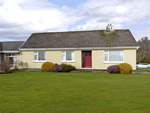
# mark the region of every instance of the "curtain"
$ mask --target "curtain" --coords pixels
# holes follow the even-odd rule
[[[45,60],[45,52],[44,51],[40,51],[39,53],[38,51],[38,60]]]
[[[72,51],[66,51],[66,60],[72,60],[72,59],[71,55]]]
[[[109,61],[123,61],[123,51],[109,51]]]

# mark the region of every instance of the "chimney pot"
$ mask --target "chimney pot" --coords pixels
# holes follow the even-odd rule
[[[106,27],[106,31],[108,32],[113,31],[114,25],[112,27],[112,24],[108,24]]]

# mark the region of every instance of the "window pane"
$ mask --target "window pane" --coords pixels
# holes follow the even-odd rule
[[[109,61],[123,61],[123,52],[121,51],[109,51]]]
[[[12,56],[17,56],[17,54],[12,54]]]
[[[108,50],[107,52],[105,49],[104,54],[108,54]]]
[[[13,64],[17,64],[17,57],[13,57]]]
[[[62,60],[65,60],[65,54],[62,54]]]
[[[65,54],[65,51],[62,51],[62,54]]]
[[[6,54],[6,56],[11,56],[11,54]]]
[[[37,60],[37,55],[34,55],[34,60]]]
[[[66,51],[66,60],[72,60],[71,56],[71,52],[73,51]]]
[[[74,51],[72,51],[71,54],[71,59],[74,60]]]
[[[45,52],[43,51],[39,52],[38,53],[38,60],[45,60]]]
[[[104,57],[104,61],[108,61],[108,54],[105,54]]]

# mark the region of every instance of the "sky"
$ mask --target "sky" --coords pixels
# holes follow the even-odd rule
[[[47,32],[75,31],[90,30],[104,30],[108,24],[114,25],[114,29],[129,29],[133,35],[136,40],[137,41],[144,37],[148,37],[150,40],[150,0],[0,0],[0,41],[23,41],[27,40],[32,33]]]

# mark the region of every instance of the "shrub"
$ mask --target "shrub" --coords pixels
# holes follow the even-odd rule
[[[28,68],[28,63],[26,62],[21,61],[21,63],[18,59],[16,62],[17,65],[15,65],[13,71],[15,71],[20,70],[17,68],[21,66],[21,68]]]
[[[117,71],[118,71],[116,66],[112,65],[111,67],[110,65],[107,69],[107,72],[112,73],[117,73]]]
[[[122,63],[118,65],[119,69],[120,69],[120,73],[123,74],[131,74],[133,70],[131,65],[127,63]]]
[[[5,61],[2,61],[1,66],[1,70],[5,73],[3,74],[11,73],[10,68],[13,66],[11,61],[9,61],[3,60]]]
[[[62,65],[62,69],[61,72],[69,72],[75,70],[77,69],[73,66],[69,64],[70,65],[66,64],[60,64]]]
[[[22,62],[18,61],[18,65],[22,67],[23,68],[28,68],[28,63],[26,62],[20,61]]]
[[[55,66],[59,64],[55,63]]]
[[[53,70],[53,72],[60,72],[62,70],[62,66],[57,64],[55,64],[55,66]]]
[[[54,63],[50,62],[47,62],[43,63],[43,64],[41,68],[41,71],[46,72],[50,72],[54,69],[55,65]]]
[[[117,72],[115,73],[120,73],[120,70],[118,65],[113,65],[117,67]]]

